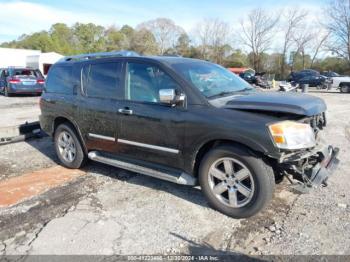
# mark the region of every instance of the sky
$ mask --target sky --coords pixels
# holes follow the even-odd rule
[[[52,0],[13,0],[0,0],[0,42],[15,40],[22,34],[28,34],[42,30],[48,30],[53,23],[61,22],[71,25],[76,22],[86,23],[91,22],[104,26],[114,25],[119,26],[126,24],[133,26],[145,21],[160,17],[166,17],[175,21],[175,23],[181,26],[188,32],[192,31],[198,22],[206,18],[219,18],[234,26],[253,8],[260,7],[267,9],[272,13],[291,6],[297,6],[309,10],[312,17],[316,17],[321,11],[328,0],[233,0],[96,0],[92,1],[88,0],[62,0],[58,1]]]

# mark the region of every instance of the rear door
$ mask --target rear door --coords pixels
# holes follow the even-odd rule
[[[119,101],[123,91],[122,73],[121,73],[123,65],[121,61],[96,61],[83,65],[81,72],[81,78],[82,82],[81,95],[78,100],[79,120],[79,125],[88,149],[92,149],[104,151],[112,153],[116,151],[117,127],[117,123],[118,117],[117,112],[117,108],[119,108]]]

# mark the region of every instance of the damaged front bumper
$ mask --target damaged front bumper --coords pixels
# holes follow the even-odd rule
[[[333,173],[336,169],[339,163],[339,159],[337,157],[339,153],[339,148],[334,148],[331,146],[327,147],[329,148],[323,148],[325,149],[321,152],[318,153],[322,155],[322,161],[318,163],[311,169],[310,178],[312,185],[317,187],[321,185],[327,185],[327,180]]]
[[[331,146],[319,146],[311,150],[305,151],[303,152],[291,153],[283,155],[278,161],[282,166],[284,170],[284,174],[288,177],[289,174],[292,174],[295,180],[300,181],[297,184],[293,183],[295,189],[304,193],[309,189],[313,187],[327,186],[327,181],[329,177],[333,174],[337,167],[339,163],[339,159],[337,157],[339,153],[339,149]]]

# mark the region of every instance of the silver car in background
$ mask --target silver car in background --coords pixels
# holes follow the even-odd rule
[[[10,96],[14,94],[33,94],[40,95],[44,89],[45,79],[41,72],[39,70],[30,68],[25,68],[9,67],[0,69],[0,92],[6,96]]]

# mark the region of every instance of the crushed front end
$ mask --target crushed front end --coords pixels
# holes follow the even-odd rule
[[[300,182],[296,184],[291,181],[297,190],[303,193],[312,187],[327,186],[327,180],[333,173],[337,167],[339,163],[338,157],[339,149],[331,146],[323,146],[319,145],[319,146],[311,150],[301,152],[289,153],[279,160],[280,162],[280,166],[284,175],[289,179],[289,175],[292,175],[294,179]]]
[[[321,133],[320,131],[327,125],[325,112],[318,115],[299,119],[298,123],[306,124],[310,126],[315,139],[313,147],[301,149],[289,150],[281,150],[281,156],[277,159],[279,172],[286,177],[292,184],[294,189],[302,193],[307,193],[312,187],[327,186],[327,181],[336,169],[339,163],[339,159],[337,157],[339,153],[339,149],[330,145],[326,145],[322,142],[320,137]],[[292,176],[294,180],[298,181],[297,183],[293,182],[290,178]]]

